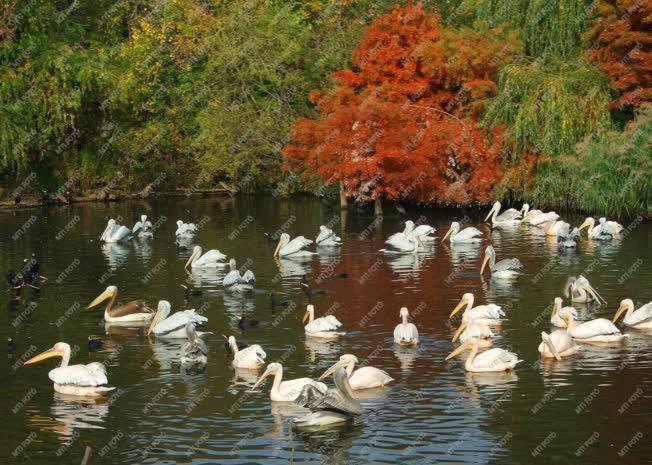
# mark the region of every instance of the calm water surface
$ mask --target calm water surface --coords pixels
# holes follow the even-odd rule
[[[526,230],[484,232],[500,258],[519,257],[527,271],[515,285],[506,286],[478,277],[482,248],[454,248],[439,243],[420,254],[390,257],[377,253],[388,235],[402,228],[402,217],[390,214],[378,225],[368,213],[352,210],[344,217],[311,199],[278,200],[266,197],[167,199],[106,204],[88,204],[0,213],[0,264],[3,270],[18,268],[23,258],[35,253],[49,282],[38,292],[23,290],[21,302],[11,302],[4,287],[0,295],[3,329],[18,343],[2,374],[4,417],[0,429],[5,440],[2,463],[80,463],[86,445],[93,447],[92,463],[481,463],[511,464],[536,463],[651,463],[652,459],[652,355],[652,335],[633,330],[625,344],[613,347],[585,346],[582,354],[562,362],[540,362],[537,349],[541,331],[549,331],[549,308],[569,275],[585,274],[609,304],[599,307],[579,307],[581,318],[612,317],[621,299],[628,297],[639,303],[652,301],[652,224],[640,224],[623,240],[605,244],[581,243],[577,251],[559,252],[554,242]],[[317,377],[343,353],[353,353],[362,361],[387,371],[397,381],[386,389],[364,394],[363,414],[352,426],[311,434],[294,431],[291,420],[303,410],[287,405],[270,405],[268,381],[261,392],[248,392],[258,375],[233,372],[221,334],[232,334],[244,342],[262,344],[270,361],[282,360],[286,378]],[[119,287],[121,301],[143,298],[154,307],[159,299],[169,299],[174,310],[196,308],[208,317],[209,362],[204,373],[182,373],[178,361],[180,343],[155,340],[130,329],[104,327],[101,310],[87,310],[86,305],[110,283]],[[466,374],[461,359],[445,362],[454,328],[447,317],[464,292],[473,292],[480,303],[491,302],[504,306],[509,316],[494,345],[515,351],[524,361],[513,374]],[[251,264],[259,288],[296,303],[294,311],[272,310],[266,292],[247,299],[224,296],[220,285],[224,270],[188,274],[182,269],[191,249],[176,247],[174,239],[177,218],[204,224],[194,242]],[[64,340],[77,349],[72,363],[103,362],[107,367],[110,384],[119,388],[108,401],[80,400],[55,394],[46,374],[55,361],[20,368],[20,361],[57,343]],[[292,235],[315,236],[320,224],[331,224],[345,241],[341,250],[300,261],[271,259],[274,247],[265,237],[284,225]],[[336,342],[308,341],[300,319],[308,300],[298,284],[304,272],[330,293],[312,297],[318,316],[330,310],[342,321],[347,334]],[[142,212],[159,225],[153,240],[101,247],[97,240],[109,217],[122,217],[130,227]],[[391,338],[402,305],[411,309],[423,340],[418,350],[397,349]],[[452,218],[480,224],[481,212],[408,211],[414,221],[421,216],[443,236]],[[103,348],[90,352],[85,341],[90,334],[102,336]],[[181,284],[190,284],[204,292],[185,301]],[[237,326],[242,315],[261,324],[243,332]],[[349,274],[347,279],[331,279],[332,272]]]

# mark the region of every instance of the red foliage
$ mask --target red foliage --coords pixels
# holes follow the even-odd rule
[[[477,117],[486,98],[494,95],[496,84],[492,77],[503,59],[512,56],[520,45],[514,40],[498,43],[470,30],[456,32],[440,28],[438,15],[427,13],[418,4],[395,8],[391,13],[379,18],[366,29],[360,45],[353,54],[353,67],[332,74],[337,85],[324,93],[314,92],[309,96],[319,109],[321,117],[315,120],[302,119],[293,127],[292,142],[282,150],[289,168],[310,175],[318,174],[327,184],[343,180],[348,194],[362,200],[380,197],[463,203],[490,201],[492,190],[501,178],[502,129],[486,131],[478,126]]]
[[[593,11],[595,22],[589,33],[589,37],[593,42],[593,47],[587,52],[589,57],[611,78],[612,87],[620,92],[620,97],[611,104],[611,108],[639,107],[643,102],[652,100],[652,32],[652,0],[601,0],[595,4]]]

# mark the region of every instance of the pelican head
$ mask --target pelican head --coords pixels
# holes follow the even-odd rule
[[[100,241],[104,241],[111,230],[116,223],[116,221],[112,218],[108,220],[107,225],[105,229],[100,237]]]
[[[234,271],[236,268],[236,260],[233,258],[232,257],[229,261],[229,267],[231,271]]]
[[[49,358],[56,357],[60,357],[64,359],[69,358],[71,351],[70,345],[64,342],[57,342],[53,347],[31,358],[24,363],[24,365],[27,365],[40,362]]]
[[[115,296],[118,290],[117,286],[110,285],[106,289],[89,304],[87,308],[91,308],[96,306],[106,300]]]
[[[263,381],[267,377],[271,375],[276,375],[282,372],[282,365],[277,362],[273,362],[268,365],[265,371],[256,382],[253,386],[252,390],[256,389]]]
[[[566,323],[566,327],[570,329],[574,323],[574,319],[573,315],[569,312],[560,312],[559,315],[562,320]]]
[[[193,249],[193,251],[191,255],[186,263],[183,269],[187,269],[189,265],[190,265],[202,255],[202,250],[201,246],[196,245]]]
[[[481,274],[482,274],[487,263],[488,261],[490,265],[490,268],[494,262],[495,264],[495,258],[496,256],[495,251],[492,245],[489,245],[485,250],[484,258],[481,266],[480,273]]]
[[[450,236],[452,237],[458,233],[460,229],[460,224],[457,222],[452,222],[450,228],[446,234],[443,238],[442,241],[443,242]]]
[[[485,222],[495,213],[497,215],[501,208],[501,204],[500,201],[496,201],[493,205],[491,209],[484,220]]]
[[[302,320],[304,323],[308,320],[310,319],[310,320],[314,319],[314,305],[310,304],[308,304]]]
[[[598,304],[598,305],[602,303],[606,303],[606,300],[604,300],[593,286],[589,282],[586,278],[581,275],[577,278],[576,283],[578,289],[581,289],[588,293]]]
[[[625,313],[634,310],[634,304],[632,300],[630,299],[623,299],[620,303],[620,305],[612,321],[614,323],[616,323],[621,316]]]
[[[147,331],[147,335],[149,335],[160,321],[165,320],[169,315],[171,311],[171,305],[168,301],[164,300],[160,300],[158,304],[157,310],[155,315]]]
[[[406,220],[405,223],[404,234],[408,234],[412,232],[413,231],[415,227],[415,223],[411,220]]]
[[[234,354],[238,353],[238,348],[236,340],[234,336],[228,336],[223,335],[223,336],[227,341],[227,343]]]
[[[351,367],[351,372],[354,365],[358,363],[358,359],[355,355],[351,354],[345,354],[339,357],[339,361],[334,364],[329,368],[320,376],[318,380],[320,381],[324,379],[341,367],[346,369]]]
[[[460,346],[446,357],[445,360],[447,361],[453,358],[467,350],[470,350],[478,347],[478,343],[475,339],[471,339],[471,340],[465,343]]]
[[[530,211],[530,207],[528,203],[524,203],[520,211],[522,216],[526,216],[529,212]]]
[[[277,257],[278,255],[280,250],[284,247],[290,242],[290,238],[289,234],[285,233],[282,233],[280,237],[276,248],[273,257]]]
[[[147,219],[147,215],[142,214],[140,218],[141,218],[141,222],[144,224],[145,223]]]
[[[523,214],[522,215],[522,219],[519,221],[522,223],[526,222],[528,220],[533,217],[534,217],[535,213],[533,212],[529,212],[529,211]],[[524,206],[527,205],[526,203]]]
[[[451,313],[449,317],[450,318],[451,318],[457,313],[465,306],[467,306],[467,308],[471,308],[473,304],[474,300],[474,295],[471,293],[464,293],[460,301]]]
[[[403,319],[407,321],[407,320],[409,316],[409,312],[407,308],[408,307],[401,307],[399,315],[401,319]]]
[[[605,224],[606,222],[606,218],[604,217],[600,217],[599,219],[599,223],[601,224]]]
[[[554,302],[551,313],[551,317],[554,317],[559,311],[562,307],[562,300],[560,297],[556,297],[554,300]]]
[[[177,220],[176,223],[179,228],[182,224],[183,226],[183,221],[181,220]]]
[[[594,227],[595,223],[595,222],[594,218],[590,217],[589,217],[585,219],[585,220],[580,226],[578,229],[580,232],[583,228],[588,227],[591,229]]]

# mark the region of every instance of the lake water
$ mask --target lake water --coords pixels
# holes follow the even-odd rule
[[[541,362],[537,350],[541,330],[550,331],[549,309],[569,275],[585,274],[608,303],[600,307],[578,307],[581,319],[613,316],[622,298],[631,298],[638,304],[652,300],[652,224],[634,222],[626,238],[603,245],[582,241],[576,251],[559,252],[555,242],[525,229],[485,232],[485,245],[492,242],[499,258],[518,257],[527,269],[516,284],[506,286],[478,276],[483,248],[454,248],[438,242],[423,253],[389,257],[378,252],[387,236],[403,228],[403,219],[389,206],[381,224],[368,213],[353,209],[343,216],[310,198],[281,200],[259,195],[229,198],[174,198],[101,204],[94,203],[0,212],[0,263],[3,271],[19,268],[22,259],[35,253],[48,280],[40,292],[22,289],[22,301],[14,302],[2,287],[2,327],[18,345],[8,356],[1,380],[5,418],[0,427],[6,445],[1,463],[79,463],[87,445],[94,449],[90,463],[327,463],[338,464],[389,463],[584,463],[588,464],[651,463],[652,334],[634,330],[623,345],[607,347],[585,346],[581,354],[561,362]],[[270,361],[282,360],[286,378],[317,377],[343,353],[353,353],[364,363],[386,370],[396,381],[383,390],[364,394],[364,413],[353,425],[315,433],[296,431],[291,420],[305,411],[294,406],[269,403],[270,379],[259,392],[248,392],[258,375],[234,373],[221,335],[234,334],[239,341],[263,345]],[[208,317],[209,360],[204,373],[183,373],[178,363],[180,343],[159,341],[129,329],[104,327],[102,311],[85,308],[109,283],[119,287],[121,301],[143,298],[153,307],[159,299],[169,299],[174,310],[196,308]],[[512,374],[465,374],[462,357],[446,363],[443,358],[455,348],[449,339],[460,320],[448,321],[449,314],[464,292],[474,292],[477,302],[503,305],[508,317],[494,344],[514,351],[524,360]],[[220,285],[224,270],[189,275],[182,269],[191,251],[174,245],[177,218],[203,224],[194,241],[205,249],[215,248],[255,270],[259,290],[271,291],[297,305],[293,310],[271,310],[268,295],[262,292],[248,299],[225,296]],[[107,367],[109,384],[118,388],[108,400],[79,400],[56,395],[47,376],[55,361],[20,368],[21,361],[59,341],[68,342],[76,351],[71,363],[103,362]],[[320,224],[330,224],[345,241],[340,250],[301,261],[271,259],[275,246],[264,235],[282,229],[314,239]],[[330,293],[311,297],[318,317],[330,310],[348,333],[336,342],[315,342],[305,338],[301,318],[308,300],[298,282],[305,273]],[[109,217],[122,218],[130,227],[143,212],[158,226],[153,240],[101,247],[97,240]],[[435,226],[441,238],[454,218],[480,225],[484,212],[451,210],[408,210],[409,217]],[[412,310],[423,340],[418,350],[396,349],[391,338],[402,305]],[[91,352],[86,344],[88,335],[100,335],[104,346]],[[181,284],[190,284],[203,292],[186,302]],[[242,332],[237,324],[243,314],[260,325]],[[331,278],[333,273],[348,273],[348,278]],[[578,225],[584,217],[564,218]]]

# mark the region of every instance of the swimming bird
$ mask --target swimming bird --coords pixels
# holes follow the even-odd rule
[[[194,325],[200,325],[208,321],[208,318],[197,313],[194,309],[179,311],[170,315],[171,309],[171,303],[165,300],[159,300],[157,310],[147,331],[147,335],[153,333],[157,338],[178,339],[187,337],[186,325],[190,323]],[[207,333],[197,333],[203,335]]]
[[[122,225],[117,224],[115,220],[111,218],[108,221],[107,225],[105,229],[100,237],[100,242],[113,243],[128,240],[132,238],[130,229]]]
[[[553,326],[560,328],[567,328],[567,322],[562,318],[562,314],[569,313],[575,320],[578,316],[577,310],[573,306],[562,307],[562,298],[556,297],[552,308],[550,321]]]
[[[257,320],[247,319],[246,320],[244,310],[239,321],[238,319],[238,321],[237,326],[243,331],[248,328],[254,328],[260,326],[260,322]]]
[[[324,289],[313,288],[311,283],[308,279],[307,275],[303,274],[301,281],[300,279],[300,284],[304,293],[307,296],[328,294],[330,292]]]
[[[283,233],[280,237],[277,246],[273,255],[275,257],[295,258],[296,257],[308,257],[315,254],[314,253],[303,249],[309,246],[314,242],[302,236],[298,236],[291,240],[289,234]]]
[[[105,386],[108,382],[106,375],[106,369],[104,365],[98,362],[94,362],[87,364],[69,365],[71,354],[71,350],[70,345],[64,342],[58,342],[50,349],[26,361],[24,365],[33,364],[52,357],[61,357],[61,361],[60,366],[50,371],[48,375],[51,381],[53,381],[55,391],[64,394],[80,396],[101,396],[116,388]]]
[[[450,243],[453,244],[463,243],[465,244],[482,242],[482,232],[474,227],[466,227],[460,231],[460,224],[457,222],[452,222],[449,230],[446,234],[442,240],[443,243],[450,235]]]
[[[493,343],[491,339],[494,335],[489,326],[479,321],[470,320],[468,321],[463,321],[453,337],[451,342],[455,342],[459,339],[460,343],[464,344],[472,340],[474,340],[478,342],[479,347],[484,348],[491,347]]]
[[[313,380],[309,378],[300,378],[291,380],[283,381],[283,368],[280,363],[274,362],[268,365],[265,371],[256,382],[252,388],[252,390],[256,389],[264,380],[268,376],[273,375],[274,379],[272,387],[270,391],[270,398],[272,401],[289,402],[294,401],[301,393],[304,386],[309,385],[313,386],[320,392],[325,393],[328,389],[324,383]]]
[[[226,256],[217,249],[212,249],[207,251],[202,255],[202,247],[198,245],[193,248],[193,252],[185,264],[184,269],[187,269],[189,265],[193,268],[212,268],[221,266],[226,258]]]
[[[98,349],[102,347],[103,343],[101,336],[89,335],[87,339],[87,343],[88,349],[89,351],[93,351]]]
[[[337,367],[332,373],[336,389],[329,389],[325,392],[309,384],[304,386],[294,402],[298,405],[310,409],[311,413],[296,419],[295,424],[300,427],[323,426],[338,424],[350,421],[356,416],[362,414],[362,407],[360,403],[354,396],[346,371],[341,367]]]
[[[463,344],[445,358],[449,360],[467,350],[472,350],[466,361],[465,366],[466,371],[473,372],[497,372],[513,370],[516,365],[521,362],[515,353],[506,350],[501,348],[493,348],[478,354],[479,344],[475,339]]]
[[[608,221],[603,216],[599,220],[599,224],[595,227],[595,219],[588,216],[578,229],[580,231],[586,227],[588,227],[588,236],[590,239],[601,240],[610,240],[615,236],[620,236],[624,228],[622,225],[614,221]]]
[[[334,231],[323,225],[320,226],[320,231],[317,236],[315,242],[317,246],[338,246],[342,244],[341,238],[335,235]]]
[[[131,232],[133,235],[137,235],[141,237],[149,237],[153,236],[153,227],[151,222],[147,220],[147,215],[141,215],[140,221],[136,222],[133,227]]]
[[[201,365],[206,364],[207,360],[208,348],[206,344],[196,331],[194,323],[188,322],[185,327],[187,338],[188,339],[183,345],[181,349],[181,356],[180,360],[182,364],[199,364]]]
[[[224,276],[222,284],[226,291],[240,293],[244,293],[253,291],[255,282],[255,274],[250,270],[246,270],[242,276],[236,266],[236,261],[232,258],[229,262],[230,271]]]
[[[493,228],[498,228],[519,225],[521,213],[517,210],[513,208],[510,208],[499,214],[501,207],[501,202],[496,201],[484,220],[486,223],[491,217],[491,223]]]
[[[577,246],[577,242],[581,239],[581,234],[576,226],[571,232],[565,231],[558,233],[557,238],[560,247],[567,248],[574,248]]]
[[[146,324],[150,322],[154,316],[153,310],[147,306],[145,302],[141,300],[137,300],[129,302],[114,308],[118,294],[118,287],[111,285],[90,303],[88,309],[93,307],[110,298],[104,313],[104,319],[107,323],[116,324]]]
[[[280,307],[281,308],[287,308],[290,302],[286,300],[277,300],[274,294],[272,292],[270,295],[270,304],[273,310]]]
[[[623,323],[626,327],[642,329],[652,328],[652,301],[634,310],[634,302],[630,299],[623,299],[620,303],[620,305],[613,319],[614,325],[624,313]]]
[[[496,254],[492,245],[489,245],[485,250],[485,254],[480,271],[481,276],[487,263],[489,263],[489,268],[492,278],[499,279],[512,279],[520,275],[520,271],[523,267],[522,263],[517,258],[505,259],[496,262]]]
[[[394,342],[400,346],[417,346],[419,343],[419,334],[416,326],[408,321],[409,315],[408,309],[405,307],[401,307],[399,315],[402,320],[403,321],[394,328]]]
[[[187,286],[183,284],[180,284],[181,287],[184,288],[184,298],[186,301],[190,300],[191,295],[192,296],[199,296],[203,295],[203,291],[201,289],[197,289]]]
[[[357,357],[352,354],[345,354],[339,357],[339,361],[326,370],[319,378],[320,381],[327,377],[340,367],[345,368],[350,386],[352,390],[358,390],[382,387],[394,380],[383,370],[369,366],[364,366],[354,371],[355,365],[358,361]]]
[[[578,352],[579,348],[572,336],[565,330],[556,330],[548,334],[545,332],[541,332],[542,341],[537,348],[543,358],[555,358],[558,360],[573,355]]]
[[[570,312],[560,315],[567,323],[568,332],[576,341],[583,342],[621,342],[626,336],[622,334],[620,330],[608,319],[600,318],[580,323],[577,323]]]
[[[486,304],[473,307],[474,301],[474,295],[471,293],[464,293],[460,301],[450,314],[449,318],[451,318],[464,307],[466,307],[462,316],[462,322],[476,323],[493,326],[502,324],[505,314],[501,307],[495,304]]]
[[[584,303],[594,301],[599,305],[606,302],[599,294],[596,290],[583,275],[576,278],[571,276],[567,280],[563,290],[563,295],[571,300],[571,302],[577,302]]]
[[[554,237],[558,237],[559,235],[564,236],[568,235],[570,232],[570,224],[566,222],[559,220],[549,220],[549,221],[539,226],[544,230],[546,236]]]
[[[415,223],[411,220],[406,220],[406,226],[410,225],[410,231],[413,236],[420,239],[423,242],[431,241],[435,239],[431,234],[434,234],[436,230],[435,228],[431,226],[426,224],[421,224],[415,227]]]
[[[232,364],[234,368],[257,370],[265,363],[266,354],[260,345],[254,344],[243,349],[239,348],[234,336],[228,336],[230,337],[223,336],[226,338],[233,355],[233,360]]]
[[[553,211],[546,213],[540,210],[530,210],[529,204],[524,203],[520,212],[522,217],[521,222],[530,225],[535,226],[539,226],[552,220],[557,220],[560,216]]]
[[[176,222],[177,226],[177,230],[175,232],[176,238],[182,238],[189,239],[193,238],[198,230],[197,226],[193,223],[184,223],[181,219]]]
[[[315,318],[314,315],[314,305],[308,304],[303,318],[303,322],[309,321],[305,326],[305,332],[306,336],[330,339],[346,334],[343,332],[337,332],[336,330],[343,325],[334,315],[326,315],[325,317]]]

